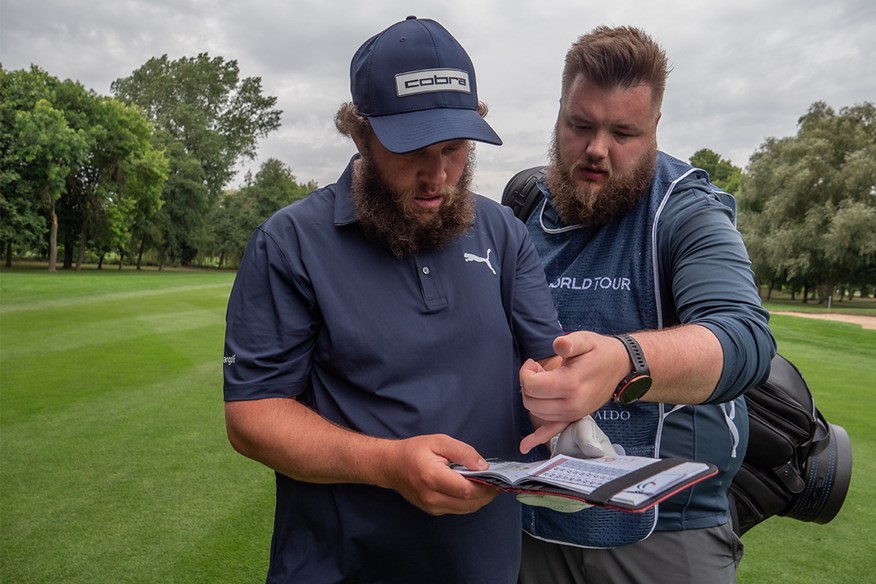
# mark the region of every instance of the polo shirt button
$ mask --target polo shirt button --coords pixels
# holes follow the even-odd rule
[[[423,274],[428,275],[429,275],[430,271],[429,267],[428,266],[424,266],[422,269]]]

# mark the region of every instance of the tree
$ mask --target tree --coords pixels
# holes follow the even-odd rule
[[[824,237],[826,259],[831,266],[836,282],[844,282],[852,299],[851,291],[857,288],[862,289],[876,282],[876,205],[868,204],[858,201],[843,201],[836,210],[827,232]]]
[[[804,302],[809,298],[808,290],[819,291],[822,299],[831,296],[840,283],[865,285],[860,278],[873,277],[876,239],[876,107],[869,103],[844,108],[837,113],[823,102],[816,102],[799,121],[797,136],[782,139],[770,138],[752,155],[738,195],[740,207],[740,227],[745,235],[758,274],[767,274],[804,292]]]
[[[143,220],[159,208],[162,188],[167,178],[167,161],[163,153],[156,151],[152,144],[152,125],[138,110],[111,98],[100,96],[71,81],[66,81],[59,87],[57,99],[71,125],[86,137],[88,157],[73,167],[67,177],[63,209],[66,222],[66,244],[65,267],[70,267],[73,246],[79,250],[75,269],[81,269],[89,243],[96,245],[99,252],[117,248],[123,257],[130,240],[131,224],[135,219]]]
[[[703,148],[694,153],[690,159],[691,165],[704,170],[708,173],[713,183],[728,193],[735,194],[738,190],[742,173],[742,169],[738,168],[715,152],[707,148]]]
[[[151,223],[143,231],[143,235],[159,252],[159,270],[169,262],[189,263],[196,253],[195,243],[212,206],[208,193],[206,173],[203,167],[197,159],[187,153],[183,144],[178,142],[171,142],[166,146],[170,162],[169,178],[163,192],[164,204]],[[141,243],[141,259],[143,249],[146,245]]]
[[[240,212],[244,202],[244,198],[241,190],[229,190],[224,193],[218,204],[211,209],[209,221],[210,229],[204,233],[203,239],[200,243],[200,247],[211,256],[218,258],[218,268],[221,269],[230,263],[239,261],[254,227]]]
[[[120,100],[140,106],[160,131],[160,142],[172,159],[171,177],[164,192],[165,208],[156,218],[154,244],[160,246],[161,258],[185,261],[194,256],[197,240],[201,235],[209,209],[218,202],[224,188],[234,176],[237,162],[255,157],[257,141],[279,127],[280,110],[274,109],[276,98],[262,95],[261,80],[258,76],[241,79],[237,62],[202,53],[194,58],[168,59],[167,55],[151,59],[129,76],[114,81],[110,88]]]
[[[162,153],[148,146],[134,156],[129,156],[123,163],[120,190],[109,186],[101,213],[96,215],[93,233],[96,250],[100,253],[101,261],[105,252],[114,251],[118,252],[118,270],[122,269],[126,258],[132,250],[132,244],[140,241],[139,236],[142,225],[147,225],[162,205],[161,192],[167,180],[167,160]]]
[[[45,215],[48,215],[49,271],[55,271],[59,234],[65,241],[65,267],[71,267],[73,250],[78,246],[80,267],[89,241],[103,248],[123,250],[127,243],[132,223],[152,214],[159,207],[161,187],[165,180],[167,162],[163,154],[154,150],[151,145],[152,127],[140,112],[113,99],[100,96],[71,80],[61,82],[35,66],[28,71],[0,72],[0,178],[3,218],[0,234],[7,250],[7,264],[11,263],[11,249],[14,244],[42,249],[46,233]]]
[[[254,178],[248,173],[241,191],[246,211],[250,231],[278,210],[302,198],[318,186],[312,181],[305,184],[299,184],[291,169],[279,160],[271,158],[262,164]]]
[[[0,68],[0,210],[2,214],[0,225],[0,239],[6,246],[6,265],[11,266],[13,244],[41,248],[46,235],[45,210],[49,216],[49,272],[56,269],[58,220],[56,204],[66,190],[66,178],[72,168],[87,157],[87,142],[81,131],[70,127],[64,111],[54,107],[60,82],[37,67],[28,70],[7,72]]]
[[[224,193],[220,203],[211,210],[210,230],[204,234],[206,238],[201,244],[201,249],[209,251],[211,255],[218,257],[220,269],[230,258],[238,259],[241,257],[252,231],[277,210],[302,198],[318,186],[312,181],[302,185],[298,183],[291,169],[280,161],[272,158],[264,162],[254,177],[251,173],[247,173],[244,185],[241,189]]]

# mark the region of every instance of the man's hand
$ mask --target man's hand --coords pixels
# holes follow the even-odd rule
[[[619,447],[615,447],[607,436],[590,416],[587,416],[570,425],[559,434],[552,448],[551,455],[563,454],[578,458],[592,458],[616,454]],[[522,494],[517,496],[518,501],[527,505],[547,508],[558,512],[571,513],[591,507],[591,505],[577,500],[558,496],[530,494]]]
[[[598,409],[608,401],[619,381],[628,373],[630,366],[628,354],[622,344],[615,338],[584,331],[558,337],[554,342],[554,350],[562,359],[560,366],[548,371],[532,360],[528,360],[521,368],[520,375],[524,405],[532,415],[546,422],[572,422],[590,414]]]
[[[489,466],[473,447],[445,435],[425,435],[402,440],[388,441],[388,451],[384,458],[383,479],[380,485],[397,491],[410,503],[433,515],[472,513],[492,501],[500,491],[495,488],[470,481],[448,467],[451,462],[461,464],[473,470],[484,470]]]

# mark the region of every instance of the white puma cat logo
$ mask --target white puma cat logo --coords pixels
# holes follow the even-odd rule
[[[480,257],[471,253],[464,253],[464,258],[466,262],[476,262],[485,263],[494,275],[496,275],[496,272],[491,264],[489,259],[491,251],[488,247],[486,257]]]

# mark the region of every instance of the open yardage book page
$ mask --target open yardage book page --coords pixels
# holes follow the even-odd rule
[[[533,473],[541,467],[544,466],[553,459],[546,461],[542,460],[531,462],[520,462],[488,459],[489,469],[482,471],[472,471],[463,466],[457,465],[453,465],[453,469],[461,474],[469,476],[495,477],[503,480],[510,485],[517,485],[529,479],[533,479]]]
[[[585,459],[559,455],[548,460],[532,462],[491,461],[489,471],[471,471],[457,467],[457,471],[464,475],[500,478],[511,485],[523,487],[528,483],[543,483],[578,492],[585,496],[590,494],[599,487],[641,468],[656,463],[659,459],[631,456],[613,456]],[[611,497],[613,502],[637,506],[693,476],[701,474],[708,469],[708,465],[692,462],[685,462],[650,475]]]
[[[531,478],[543,483],[550,484],[578,491],[586,495],[591,493],[597,488],[613,480],[645,466],[655,463],[658,459],[629,456],[613,456],[585,459],[558,455],[530,473]],[[694,462],[685,462],[653,475],[613,496],[612,500],[637,506],[657,494],[664,492],[707,469],[707,465]]]

